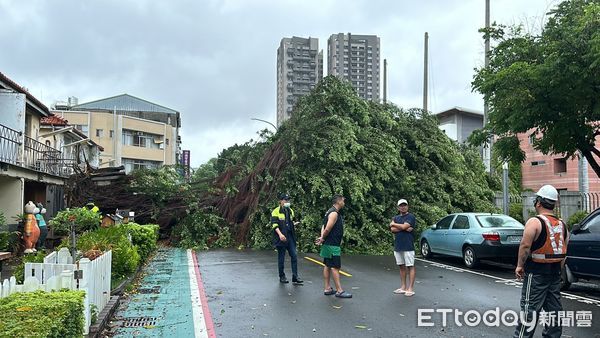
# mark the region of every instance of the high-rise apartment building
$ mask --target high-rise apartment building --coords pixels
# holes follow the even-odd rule
[[[379,101],[380,97],[380,38],[374,35],[357,35],[338,33],[330,36],[328,40],[328,75],[334,75],[350,81],[360,97],[368,100]]]
[[[323,54],[319,47],[317,38],[309,38],[294,37],[290,38],[283,38],[277,51],[277,127],[291,116],[293,107],[301,96],[308,94],[323,77]]]

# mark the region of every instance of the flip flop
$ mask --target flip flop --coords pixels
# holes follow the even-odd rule
[[[336,293],[335,292],[335,297],[342,298],[352,298],[352,294],[349,293],[345,291],[340,292]]]
[[[416,293],[413,291],[406,291],[404,295],[408,297],[410,297],[414,295]]]
[[[328,296],[330,295],[334,295],[336,292],[336,290],[332,288],[328,291],[324,291],[324,295]]]
[[[406,292],[407,291],[401,288],[398,289],[394,290],[393,293],[398,294],[405,294]]]

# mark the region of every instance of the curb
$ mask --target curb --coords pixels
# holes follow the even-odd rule
[[[115,289],[111,290],[111,296],[120,295],[122,294],[126,286],[128,285],[135,279],[139,276],[142,271],[144,267],[144,265],[140,265],[134,274],[133,274],[128,278],[119,284]]]
[[[89,338],[99,338],[101,333],[106,327],[109,321],[113,316],[116,310],[120,304],[120,296],[112,296],[107,304],[102,311],[98,314],[98,318],[95,324],[90,326],[88,335],[86,336]]]

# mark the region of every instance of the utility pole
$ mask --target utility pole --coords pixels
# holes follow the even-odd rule
[[[383,79],[383,103],[387,103],[387,59],[384,59]]]
[[[425,32],[424,37],[424,68],[423,89],[423,110],[426,111],[428,110],[428,56],[428,34],[429,33]]]
[[[487,141],[484,147],[483,152],[483,159],[486,170],[490,175],[493,173],[493,169],[491,165],[492,149],[493,141],[493,137],[490,137]],[[486,33],[485,38],[485,46],[484,67],[487,69],[489,66],[490,43],[489,34]],[[485,0],[485,28],[488,29],[490,28],[490,0]],[[489,118],[489,105],[486,99],[484,97],[484,127],[487,126]]]

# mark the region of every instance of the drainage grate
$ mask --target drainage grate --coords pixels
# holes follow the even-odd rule
[[[160,286],[154,286],[150,288],[142,288],[138,289],[138,293],[143,294],[156,294],[160,293]]]
[[[155,326],[158,319],[157,317],[127,317],[129,318],[124,318],[123,322],[121,326],[125,328],[132,327],[140,327]]]

